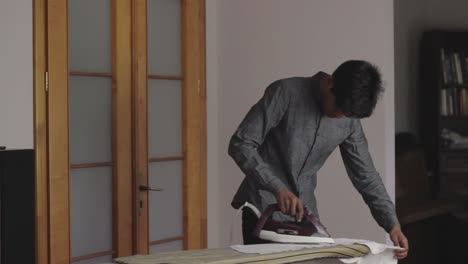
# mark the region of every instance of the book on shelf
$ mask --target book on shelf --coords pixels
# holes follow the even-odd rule
[[[468,57],[463,53],[456,51],[447,51],[442,47],[440,51],[440,56],[442,69],[442,73],[443,81],[444,85],[463,85],[468,78]]]
[[[465,80],[468,80],[468,57],[465,57],[465,70],[463,71],[465,74]]]
[[[448,115],[448,111],[447,96],[447,89],[441,89],[441,95],[440,97],[441,101],[440,106],[441,104],[441,115],[446,116]]]
[[[442,68],[443,80],[444,84],[448,84],[449,82],[448,75],[448,71],[447,60],[445,55],[445,51],[442,47],[441,52],[441,62]],[[468,57],[466,62],[468,63]]]
[[[467,89],[463,88],[444,88],[446,89],[441,89],[440,94],[440,114],[443,116],[463,116],[468,115],[468,93]]]
[[[453,102],[452,89],[447,89],[448,95],[447,94],[448,99],[447,97],[448,105],[448,113],[449,115],[453,115],[454,114],[453,112],[454,106]]]
[[[459,84],[463,84],[463,76],[462,71],[460,58],[460,54],[458,53],[453,53],[455,64],[456,69],[457,83]]]
[[[464,100],[465,102],[464,96],[464,92],[463,94],[464,89],[458,89],[458,93],[459,99],[458,97],[459,105],[458,114],[461,115],[465,115],[465,109]]]
[[[464,115],[462,116],[468,115],[468,96],[467,90],[465,88],[461,88],[459,89],[460,93],[460,99],[459,97],[460,105],[460,111],[459,115]]]
[[[456,84],[458,83],[456,70],[456,66],[455,57],[454,53],[451,53],[450,56],[450,71],[452,82],[451,84]]]

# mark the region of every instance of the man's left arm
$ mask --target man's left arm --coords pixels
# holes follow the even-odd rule
[[[340,146],[341,154],[348,174],[354,186],[358,190],[369,207],[373,216],[377,223],[389,233],[394,243],[407,249],[407,241],[400,229],[400,226],[397,217],[395,207],[387,192],[380,176],[376,170],[369,152],[367,140],[363,131],[360,120],[353,120],[352,130],[349,136]],[[397,256],[401,258],[397,252]]]
[[[351,128],[351,133],[345,141],[340,144],[340,151],[348,174],[354,186],[359,192],[370,209],[373,216],[377,223],[389,233],[394,225],[399,225],[394,204],[391,200],[387,192],[380,176],[376,170],[372,159],[368,150],[368,143],[359,120],[352,120],[353,124]]]

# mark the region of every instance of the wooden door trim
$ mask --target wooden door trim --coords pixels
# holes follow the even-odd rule
[[[148,123],[147,79],[148,74],[147,63],[147,0],[134,0],[132,7],[132,57],[133,91],[133,112],[132,110],[134,134],[133,135],[133,156],[134,172],[133,183],[134,198],[133,202],[134,208],[134,253],[145,254],[149,254],[149,222],[148,224],[149,210],[148,201],[149,197],[148,192],[143,192],[138,189],[140,185],[148,186]]]
[[[183,76],[179,76],[163,75],[148,75],[148,78],[151,79],[168,80],[183,80]]]
[[[69,157],[68,98],[68,34],[67,24],[68,8],[67,3],[59,0],[35,0],[34,5],[34,125],[36,172],[36,200],[37,264],[56,263],[68,263],[70,259],[69,173],[70,165]],[[190,1],[183,0],[183,30],[185,37],[192,41],[183,45],[184,83],[184,99],[188,112],[184,117],[184,125],[187,129],[184,135],[184,147],[187,151],[184,156],[187,160],[185,168],[184,183],[185,205],[184,211],[185,241],[185,249],[205,248],[207,243],[206,164],[206,105],[205,52],[205,0]],[[117,1],[114,10],[117,22],[122,24],[127,18],[132,20],[132,29],[126,29],[116,35],[114,50],[121,50],[113,63],[113,76],[124,76],[114,80],[117,91],[113,97],[114,105],[122,103],[128,104],[128,90],[120,87],[133,86],[132,116],[116,122],[116,126],[120,127],[130,120],[138,133],[145,133],[137,137],[147,141],[147,107],[146,22],[146,4],[143,9],[138,9],[134,3],[131,9],[132,19],[127,13],[130,0],[123,2]],[[137,228],[149,223],[135,223],[135,217],[138,212],[138,195],[148,195],[138,191],[139,181],[128,184],[130,176],[126,175],[129,169],[128,163],[116,169],[114,192],[128,194],[120,198],[114,198],[114,206],[121,203],[123,209],[113,211],[122,216],[129,207],[133,212],[133,217],[122,218],[116,225],[118,237],[114,241],[116,254],[120,256],[129,255],[129,240],[134,242],[133,252],[142,252],[141,248],[148,250],[148,244],[138,244],[136,240]],[[145,164],[142,171],[132,171],[147,175],[148,158],[147,149],[136,148],[137,135],[133,134],[130,144],[134,144],[134,152],[133,167],[139,167],[136,160]],[[123,64],[128,60],[132,60],[132,76],[122,75],[126,68]],[[127,143],[114,157],[115,161],[129,157],[123,151],[129,147]],[[128,131],[123,130],[115,136],[115,141],[129,139]],[[49,71],[50,94],[45,93],[45,71]],[[123,39],[128,30],[132,31],[132,43],[118,41]],[[136,111],[144,108],[145,116],[135,117]],[[133,226],[130,232],[123,231],[124,226]],[[191,143],[198,144],[198,148],[186,148]],[[125,51],[130,44],[132,48],[130,55]],[[146,35],[144,39],[136,38],[142,34]],[[200,52],[185,52],[188,50],[197,50]],[[54,137],[53,141],[49,142],[48,137]],[[128,192],[129,185],[133,189]],[[135,14],[145,14],[140,17]],[[149,212],[147,207],[144,212]]]
[[[70,261],[71,262],[77,262],[79,261],[91,259],[100,257],[112,255],[116,254],[116,252],[112,250],[108,251],[99,252],[95,253],[81,256],[72,258]]]
[[[183,119],[184,135],[184,156],[185,160],[184,167],[184,245],[185,249],[195,249],[206,248],[207,244],[207,230],[206,165],[206,97],[205,64],[205,0],[182,0],[182,46],[183,74],[184,78],[183,83],[183,95],[184,115]]]
[[[114,216],[113,231],[113,248],[117,257],[128,256],[133,253],[133,224],[132,209],[133,205],[132,170],[132,115],[130,110],[132,103],[132,77],[131,68],[132,58],[131,25],[132,7],[131,0],[121,0],[117,1],[112,1],[112,70],[113,81],[112,94],[112,116],[113,136],[112,149],[114,165],[113,176],[113,212]]]
[[[48,106],[48,138],[53,140],[48,140],[49,190],[49,238],[50,244],[49,253],[50,263],[59,264],[69,264],[70,260],[70,215],[69,208],[70,204],[69,175],[70,168],[69,151],[69,92],[68,77],[69,73],[68,66],[68,8],[67,1],[57,0],[48,0],[47,5],[47,26],[48,42],[47,55],[49,77]]]
[[[34,28],[33,36],[34,80],[34,138],[35,160],[35,216],[36,250],[36,264],[49,264],[49,241],[48,237],[49,233],[48,218],[48,176],[48,169],[47,156],[48,150],[47,133],[47,99],[45,83],[45,73],[47,70],[46,56],[47,52],[46,17],[46,0],[37,0],[33,2],[34,18],[33,17]]]
[[[77,76],[96,77],[112,77],[113,75],[113,73],[109,73],[91,72],[78,72],[74,71],[69,73],[70,76]],[[114,9],[113,15],[114,17],[116,15],[115,11],[118,11],[113,7],[117,8],[122,3],[118,2],[116,3],[112,2],[113,9]],[[113,42],[115,41],[114,38],[114,34],[113,37]],[[117,20],[116,22],[118,22]]]
[[[184,206],[183,212],[184,234],[184,249],[191,249],[205,248],[207,244],[206,160],[206,91],[205,68],[205,0],[182,0],[182,77],[169,79],[182,79],[183,101],[183,150],[184,167],[183,184]],[[137,244],[135,253],[146,254],[149,250],[148,197],[146,192],[140,193],[137,186],[143,184],[148,185],[148,138],[147,125],[148,119],[147,84],[148,78],[160,76],[149,76],[147,70],[147,10],[146,1],[135,0],[133,7],[133,88],[134,104],[133,119],[135,131],[134,136],[134,151],[135,179],[134,190],[136,194],[134,199],[136,224],[135,232]],[[138,204],[140,200],[144,201],[142,211],[138,210]],[[162,76],[168,80],[168,76]],[[141,213],[141,217],[136,216]]]

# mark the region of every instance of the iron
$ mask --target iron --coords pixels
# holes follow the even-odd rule
[[[298,222],[292,221],[278,221],[273,219],[273,213],[280,211],[279,206],[276,204],[269,205],[262,215],[259,210],[253,205],[247,202],[239,209],[246,207],[250,209],[259,219],[256,226],[255,234],[258,238],[269,241],[280,243],[300,243],[304,244],[315,243],[329,243],[333,244],[335,242],[326,229],[322,224],[317,217],[316,217],[305,208],[304,209],[304,216],[302,220]]]

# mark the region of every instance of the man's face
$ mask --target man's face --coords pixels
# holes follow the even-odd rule
[[[332,91],[333,85],[333,80],[330,76],[330,78],[321,81],[322,98],[323,108],[324,113],[329,117],[334,118],[341,118],[345,116],[336,104],[336,100],[334,95]]]

